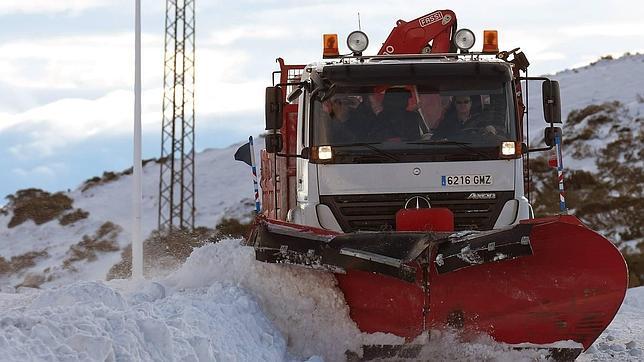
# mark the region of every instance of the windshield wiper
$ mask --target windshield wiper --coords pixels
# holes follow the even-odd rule
[[[472,143],[470,142],[463,142],[444,140],[417,140],[419,141],[407,142],[405,143],[412,144],[416,144],[435,145],[469,145]]]
[[[375,142],[373,143],[355,143],[336,145],[334,145],[330,146],[334,148],[355,147],[364,147],[374,151],[379,154],[387,158],[396,162],[400,162],[400,159],[395,156],[392,154],[378,148],[373,145],[377,144],[381,144],[379,142]]]
[[[444,140],[426,140],[422,141],[407,142],[408,144],[429,145],[454,145],[459,147],[464,150],[474,153],[484,158],[490,158],[491,155],[480,151],[470,146],[471,142],[463,142]]]

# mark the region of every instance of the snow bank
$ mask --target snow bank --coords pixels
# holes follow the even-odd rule
[[[362,344],[395,344],[402,343],[403,339],[393,335],[379,334],[362,334],[351,319],[341,291],[336,286],[336,280],[331,274],[314,271],[298,267],[263,263],[255,261],[253,248],[239,246],[239,240],[227,240],[219,243],[205,246],[195,251],[181,268],[166,281],[167,285],[176,290],[183,288],[198,288],[207,286],[215,282],[231,282],[251,292],[255,296],[269,318],[285,336],[290,352],[301,358],[316,355],[324,356],[329,361],[343,360],[345,351],[350,350],[358,351]]]
[[[323,361],[343,361],[347,349],[357,350],[361,344],[400,343],[401,339],[393,335],[361,333],[351,320],[341,292],[330,274],[299,268],[255,262],[252,248],[240,246],[238,240],[226,240],[197,249],[179,270],[162,280],[94,282],[80,281],[64,286],[40,290],[25,289],[18,293],[0,293],[0,356],[7,360],[70,360],[110,361],[121,360],[163,361]],[[515,351],[484,336],[463,344],[452,332],[433,332],[430,336],[421,336],[418,341],[426,345],[420,357],[427,360],[457,360],[532,361],[545,359],[545,353],[536,351]],[[626,301],[619,314],[607,332],[581,360],[636,359],[641,356],[641,341],[644,334],[640,310],[644,305],[644,288],[630,290]]]
[[[170,295],[165,295],[165,288],[158,283],[146,282],[128,286],[139,291],[133,292],[98,282],[78,282],[64,287],[43,292],[26,307],[14,309],[3,315],[0,321],[0,349],[4,360],[85,360],[100,361],[133,360],[159,361],[167,360],[206,361],[218,360],[269,361],[281,361],[286,359],[286,344],[280,334],[264,316],[254,298],[238,287],[216,283],[207,288],[198,288]]]
[[[252,248],[239,246],[239,240],[228,240],[196,250],[179,271],[161,281],[140,281],[119,280],[106,283],[81,281],[64,286],[21,294],[0,293],[0,303],[5,311],[0,320],[0,355],[10,360],[82,360],[105,361],[121,360],[280,361],[299,359],[321,360],[318,355],[329,361],[343,360],[345,349],[357,349],[362,343],[400,343],[402,339],[392,335],[379,334],[371,335],[362,334],[350,319],[342,294],[335,286],[335,280],[331,275],[298,268],[284,267],[255,262]]]

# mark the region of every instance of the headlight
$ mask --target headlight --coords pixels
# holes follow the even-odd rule
[[[516,147],[515,142],[503,142],[501,146],[501,155],[504,156],[512,156],[516,155]]]
[[[333,158],[332,146],[321,146],[319,147],[318,148],[318,158],[321,160],[329,160]]]

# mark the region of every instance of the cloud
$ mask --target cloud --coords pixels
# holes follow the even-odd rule
[[[41,157],[50,155],[56,150],[95,136],[109,136],[132,132],[133,116],[133,95],[132,91],[116,90],[96,99],[62,99],[12,116],[13,121],[9,123],[0,118],[0,132],[9,130],[21,133],[25,135],[24,139],[10,147],[9,151],[16,157],[23,158]],[[142,116],[144,126],[150,127],[161,120],[159,101],[161,97],[159,89],[147,90],[143,95],[147,111]],[[156,101],[158,107],[149,106]],[[9,125],[3,129],[3,125]]]
[[[58,13],[69,12],[77,14],[88,9],[106,6],[110,4],[110,0],[2,0],[0,3],[0,15],[20,13],[34,13],[38,14],[47,13]]]
[[[265,27],[258,25],[247,25],[243,26],[237,26],[213,32],[210,35],[205,41],[207,45],[224,46],[232,45],[242,40],[267,40],[283,38],[289,35],[288,30],[284,27]]]
[[[69,98],[59,100],[19,113],[0,113],[0,132],[18,132],[25,135],[8,149],[11,154],[22,159],[49,156],[63,148],[71,147],[92,137],[107,137],[127,134],[132,132],[133,116],[133,92],[128,90],[116,90],[94,99]],[[219,122],[239,113],[260,114],[263,106],[263,81],[253,80],[234,82],[218,82],[197,87],[195,107],[196,111],[196,120],[198,127],[205,126],[199,122]],[[149,88],[142,93],[142,120],[144,133],[156,134],[160,131],[162,115],[161,106],[163,88]],[[257,126],[261,125],[261,118],[251,123]]]
[[[0,131],[1,133],[3,129],[5,129],[9,128],[15,125],[19,122],[18,120],[13,114],[5,112],[0,112]]]
[[[564,53],[560,52],[553,51],[547,52],[539,52],[535,54],[532,58],[533,60],[540,61],[544,61],[561,60],[566,59],[566,55]]]
[[[566,35],[573,37],[593,37],[602,36],[615,37],[644,36],[644,26],[640,23],[619,22],[617,23],[597,23],[562,27],[561,32]]]
[[[14,168],[11,172],[16,176],[24,179],[39,178],[55,179],[58,173],[67,171],[68,167],[62,163],[55,163],[46,165],[40,165],[29,169],[21,168]]]
[[[134,37],[133,33],[118,33],[120,34],[100,35],[64,36],[44,38],[14,40],[0,44],[0,53],[3,57],[0,61],[0,77],[5,83],[16,87],[49,89],[104,88],[128,87],[133,83]],[[158,81],[162,74],[163,40],[161,36],[145,34],[142,37],[142,62],[144,81]]]

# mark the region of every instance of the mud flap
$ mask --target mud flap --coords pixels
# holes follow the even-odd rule
[[[295,225],[286,225],[279,223],[260,222],[251,234],[247,243],[255,248],[257,260],[274,263],[294,264],[311,268],[343,273],[350,269],[379,273],[411,282],[415,280],[417,274],[416,267],[407,264],[413,261],[434,242],[441,238],[445,239],[447,235],[437,233],[397,232],[386,232],[339,234],[330,233],[325,230],[308,228]]]

